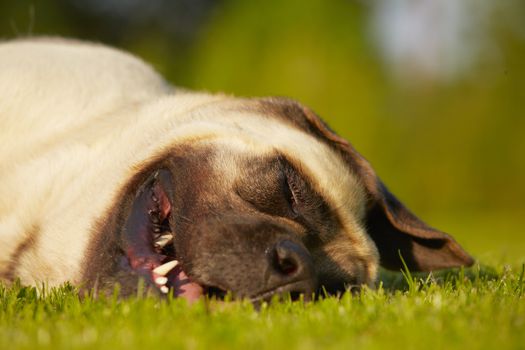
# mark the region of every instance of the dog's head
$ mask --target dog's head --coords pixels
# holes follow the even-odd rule
[[[411,213],[387,189],[364,158],[356,152],[348,142],[335,134],[310,110],[293,101],[280,98],[244,100],[208,111],[199,111],[191,122],[197,125],[184,141],[179,140],[141,167],[122,190],[113,208],[96,227],[97,237],[89,250],[84,277],[89,286],[110,286],[119,281],[126,294],[136,289],[138,277],[146,279],[154,289],[165,293],[170,287],[176,295],[192,299],[205,293],[219,294],[229,290],[236,296],[254,300],[270,298],[275,293],[289,292],[293,295],[311,295],[322,288],[330,292],[342,291],[350,287],[374,283],[379,265],[396,270],[402,267],[401,255],[409,268],[418,272],[473,264],[473,260],[450,236],[428,226]]]

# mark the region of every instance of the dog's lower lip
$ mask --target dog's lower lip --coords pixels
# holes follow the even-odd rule
[[[163,294],[168,294],[171,290],[174,296],[185,299],[190,303],[197,300],[204,295],[204,287],[198,283],[191,280],[184,271],[178,260],[168,258],[161,264],[154,264],[149,270],[151,275],[151,279],[155,287]]]
[[[182,298],[186,299],[189,302],[193,302],[197,300],[204,295],[204,288],[198,283],[191,280],[187,275],[179,264],[177,264],[166,273],[167,280],[166,284],[162,286],[158,286],[162,293],[167,294],[171,288],[172,292],[175,297]],[[169,262],[160,266],[169,265],[172,262]]]
[[[181,269],[175,281],[175,285],[173,285],[174,291],[174,295],[177,297],[181,297],[185,299],[189,302],[193,302],[197,300],[204,295],[204,288],[200,284],[193,281],[187,276],[185,272]]]

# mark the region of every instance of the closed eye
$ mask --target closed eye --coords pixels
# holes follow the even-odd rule
[[[292,216],[295,219],[301,215],[300,209],[301,205],[300,201],[301,199],[301,190],[298,184],[297,174],[292,173],[292,169],[285,169],[284,172],[285,185],[284,186],[284,194],[287,201],[289,205]]]
[[[321,222],[324,225],[330,222],[332,218],[329,207],[323,197],[314,190],[311,184],[303,174],[295,168],[295,166],[282,156],[280,159],[281,170],[284,178],[284,195],[289,207],[288,216],[293,219],[311,225],[318,226]]]
[[[315,226],[331,217],[328,207],[321,196],[315,191],[307,180],[286,157],[282,155],[271,159],[257,159],[246,163],[243,169],[243,176],[236,181],[235,188],[236,194],[243,200],[260,211],[271,215],[289,218],[301,222],[309,222]]]

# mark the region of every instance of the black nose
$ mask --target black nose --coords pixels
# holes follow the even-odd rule
[[[315,272],[311,256],[306,249],[301,244],[293,242],[289,240],[282,240],[276,244],[270,252],[270,265],[271,273],[268,280],[267,288],[280,294],[289,293],[294,300],[303,294],[305,299],[310,299],[315,291],[317,285]]]

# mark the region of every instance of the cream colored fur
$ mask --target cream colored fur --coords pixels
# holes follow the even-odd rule
[[[52,39],[7,42],[0,44],[0,211],[0,274],[9,272],[27,284],[35,284],[44,281],[52,285],[68,281],[79,283],[81,263],[93,230],[93,225],[110,207],[119,191],[140,167],[174,145],[197,140],[203,144],[225,145],[236,152],[270,153],[278,149],[286,154],[307,172],[343,219],[344,235],[351,237],[353,254],[366,261],[365,281],[370,282],[375,278],[378,258],[376,250],[360,224],[364,211],[364,194],[361,186],[338,156],[312,137],[283,123],[270,123],[264,116],[240,111],[245,100],[219,95],[181,92],[172,88],[146,64],[129,54],[100,45]],[[33,244],[18,260],[17,266],[12,266],[12,258],[20,244],[37,231]],[[226,178],[236,176],[226,158],[217,160],[217,171]],[[329,247],[333,254],[345,254],[334,247]]]

